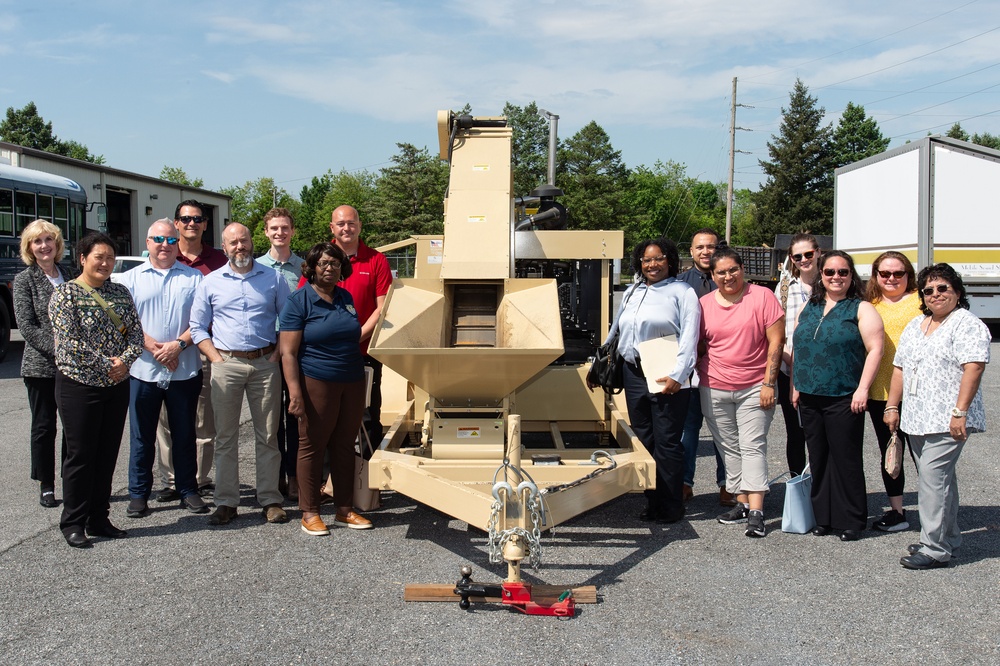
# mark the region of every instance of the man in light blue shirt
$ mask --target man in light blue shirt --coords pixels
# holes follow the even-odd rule
[[[156,450],[156,430],[161,410],[164,406],[172,437],[172,452],[176,489],[180,496],[181,506],[194,513],[208,513],[208,507],[198,493],[195,424],[195,417],[202,380],[201,359],[192,343],[189,321],[196,290],[202,279],[200,272],[177,261],[178,249],[177,231],[170,220],[164,219],[150,225],[146,241],[149,257],[147,262],[125,273],[120,280],[132,295],[143,328],[144,349],[140,358],[132,364],[130,371],[130,422],[129,503],[126,515],[138,519],[146,514],[153,483],[152,471]]]
[[[240,223],[232,223],[223,230],[222,238],[229,263],[206,276],[199,285],[191,312],[191,337],[212,364],[211,391],[216,427],[215,465],[216,469],[215,511],[209,521],[213,525],[227,525],[236,515],[239,502],[239,469],[238,450],[239,422],[244,394],[247,398],[255,433],[256,485],[258,500],[268,523],[288,522],[278,485],[280,462],[276,433],[280,407],[280,376],[277,347],[277,318],[290,293],[287,282],[274,270],[253,259],[253,242],[249,229]]]
[[[263,220],[265,235],[271,243],[269,251],[257,258],[258,262],[274,269],[286,280],[291,291],[296,290],[301,276],[301,266],[304,260],[291,252],[290,242],[295,233],[294,220],[290,211],[285,208],[278,207],[272,209],[265,214]],[[283,374],[281,376],[282,410],[278,420],[277,441],[282,460],[282,468],[279,480],[279,488],[288,499],[294,501],[298,500],[298,485],[296,475],[299,431],[297,419],[287,411],[290,398]]]

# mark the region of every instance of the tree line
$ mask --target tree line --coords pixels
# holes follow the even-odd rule
[[[667,159],[629,169],[605,130],[594,120],[569,137],[558,141],[556,161],[556,185],[566,193],[559,200],[569,211],[571,229],[623,229],[627,248],[648,237],[666,236],[685,246],[695,230],[706,227],[724,232],[726,185],[687,176],[686,165]],[[778,233],[832,233],[833,207],[833,170],[885,150],[890,142],[862,106],[849,102],[835,126],[822,123],[825,113],[800,79],[795,82],[777,134],[768,142],[768,159],[758,161],[767,179],[758,191],[739,189],[733,195],[733,245],[771,245]],[[333,208],[348,203],[360,211],[366,243],[377,247],[417,234],[440,234],[443,229],[443,200],[448,180],[448,165],[426,148],[400,142],[388,166],[376,171],[330,171],[314,177],[295,196],[266,176],[219,190],[232,198],[231,218],[250,226],[256,246],[266,246],[261,220],[270,207],[287,207],[295,217],[297,230],[292,249],[301,252],[329,235],[328,225]],[[548,123],[533,102],[522,107],[507,102],[502,111],[513,131],[512,162],[515,195],[524,196],[547,180]],[[6,119],[0,123],[0,139],[102,164],[103,156],[93,156],[83,144],[59,141],[31,103],[19,110],[8,108]],[[189,177],[183,168],[165,165],[158,176],[164,180],[202,188],[202,179]],[[986,133],[969,136],[957,122],[947,135],[1000,149],[1000,138]],[[456,113],[471,113],[468,105]]]

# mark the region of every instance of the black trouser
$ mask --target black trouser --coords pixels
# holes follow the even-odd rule
[[[281,471],[288,477],[295,477],[297,473],[297,464],[299,441],[298,419],[287,411],[290,399],[287,384],[283,372],[281,372],[281,390],[282,394],[281,409],[278,420],[277,439],[278,448],[281,455]]]
[[[55,391],[55,378],[23,377],[27,391],[31,420],[30,448],[31,454],[31,469],[30,478],[39,482],[42,491],[54,490],[55,474],[55,443],[57,428],[57,405]],[[65,458],[65,432],[62,441],[62,458]]]
[[[797,410],[791,405],[790,386],[790,377],[783,372],[779,372],[777,383],[777,397],[783,416],[786,432],[786,457],[789,470],[794,477],[801,474],[806,464],[806,440],[803,428],[800,424]]]
[[[639,367],[626,362],[624,366],[624,383],[630,426],[656,462],[656,489],[644,491],[649,505],[658,517],[673,521],[684,516],[684,508],[682,491],[684,475],[684,452],[682,437],[685,420],[690,403],[690,389],[683,389],[672,395],[648,393],[646,378]]]
[[[830,397],[801,393],[799,404],[808,448],[810,469],[813,478],[812,491],[812,503],[817,524],[839,530],[864,530],[867,525],[867,501],[863,460],[864,413],[857,414],[851,411],[852,396]]]
[[[60,526],[64,534],[82,530],[86,525],[101,526],[108,522],[111,488],[129,403],[129,381],[124,381],[112,387],[98,387],[82,384],[57,372],[55,383],[56,397],[66,439],[66,454],[63,466],[63,481],[64,503]]]
[[[868,399],[867,409],[876,434],[881,454],[880,458],[882,479],[888,497],[902,496],[904,491],[905,474],[902,465],[898,477],[894,480],[885,470],[885,459],[889,441],[891,437],[891,432],[885,424],[883,419],[887,402]],[[902,438],[904,449],[910,448],[907,435],[901,430],[897,430],[898,435]]]
[[[364,364],[373,369],[373,376],[372,387],[368,407],[364,415],[363,426],[369,436],[373,449],[377,449],[383,437],[383,429],[380,419],[381,415],[382,397],[380,386],[383,372],[383,364],[370,356],[364,355]],[[366,458],[370,458],[373,452],[365,450],[364,454]]]

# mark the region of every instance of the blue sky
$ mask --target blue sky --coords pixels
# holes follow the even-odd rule
[[[96,0],[83,2],[0,0],[0,110],[34,101],[61,138],[80,140],[114,167],[156,176],[163,165],[179,166],[214,189],[269,175],[295,196],[308,180],[329,170],[374,170],[387,165],[399,142],[436,147],[435,110],[471,104],[476,115],[498,115],[506,101],[521,105],[532,102],[559,115],[560,136],[566,138],[593,119],[603,127],[629,167],[670,159],[685,164],[689,175],[718,182],[726,180],[731,80],[738,76],[740,108],[736,124],[754,131],[737,133],[737,160],[737,186],[756,188],[763,177],[758,166],[797,76],[804,80],[834,123],[848,101],[863,104],[895,146],[959,122],[970,132],[1000,132],[1000,4],[991,0],[928,2],[811,2],[784,0],[765,2],[634,0],[556,0],[301,2],[225,1],[156,3]]]

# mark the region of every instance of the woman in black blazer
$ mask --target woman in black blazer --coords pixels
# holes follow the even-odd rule
[[[13,288],[15,317],[25,342],[21,371],[27,390],[32,421],[31,428],[31,478],[40,483],[40,504],[48,508],[57,507],[54,491],[55,481],[55,444],[57,413],[55,395],[55,373],[53,332],[48,312],[49,301],[55,286],[73,278],[67,268],[58,264],[63,255],[64,241],[59,227],[45,220],[38,219],[29,224],[22,232],[20,250],[22,259],[28,267],[15,277]]]

